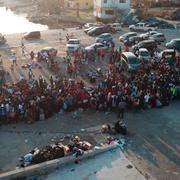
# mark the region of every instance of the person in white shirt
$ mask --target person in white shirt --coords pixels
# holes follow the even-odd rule
[[[144,102],[145,108],[148,108],[150,96],[148,92],[144,97]]]
[[[15,63],[17,66],[17,58],[15,53],[13,53],[11,59],[12,57],[13,67]]]

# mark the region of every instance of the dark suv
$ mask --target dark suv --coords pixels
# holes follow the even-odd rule
[[[176,50],[180,51],[180,39],[172,39],[170,42],[166,43],[166,48],[172,49],[176,49]]]
[[[98,27],[95,27],[86,33],[89,35],[92,36],[97,36],[103,33],[115,33],[116,32],[115,29],[108,25],[104,26]]]
[[[32,32],[27,33],[24,35],[24,39],[28,40],[35,39],[40,39],[41,36],[40,31],[34,31]]]
[[[132,47],[134,52],[135,52],[141,48],[146,48],[147,50],[152,52],[153,51],[157,48],[157,44],[155,40],[145,40],[140,42],[136,45],[135,45]]]

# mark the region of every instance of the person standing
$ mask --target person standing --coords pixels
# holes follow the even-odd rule
[[[126,103],[125,100],[121,99],[118,105],[118,118],[122,118],[123,120],[124,116],[124,112],[126,107]]]
[[[25,56],[25,47],[24,42],[22,37],[21,44],[22,55]]]
[[[15,53],[13,53],[11,59],[12,57],[12,63],[13,67],[15,65],[17,65],[17,58]]]
[[[1,53],[0,56],[0,65],[3,65],[3,59]]]

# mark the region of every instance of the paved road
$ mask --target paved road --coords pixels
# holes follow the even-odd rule
[[[179,134],[180,123],[179,119],[180,115],[179,106],[180,108],[180,102],[178,101],[165,108],[137,112],[131,111],[125,114],[125,117],[130,135],[127,137],[128,145],[124,151],[128,159],[147,177],[154,177],[159,180],[164,180],[165,178],[169,180],[178,180],[180,176],[179,172],[180,162],[180,132]],[[45,121],[36,122],[35,124],[29,125],[22,123],[11,125],[0,126],[0,170],[3,171],[11,169],[16,165],[18,157],[25,154],[34,147],[40,147],[52,143],[51,139],[60,139],[65,134],[69,134],[79,132],[81,128],[86,128],[101,125],[110,122],[112,123],[116,121],[116,114],[112,113],[108,115],[104,113],[87,111],[82,113],[78,119],[72,119],[72,114],[60,114],[52,118]],[[96,139],[95,134],[82,133],[81,136],[88,139],[93,139],[93,143],[97,143],[98,139]]]

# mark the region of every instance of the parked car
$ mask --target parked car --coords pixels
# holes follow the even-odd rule
[[[160,58],[165,57],[166,59],[176,56],[176,51],[173,49],[166,49],[162,51],[161,51],[159,55]]]
[[[170,42],[166,43],[166,48],[170,49],[174,49],[180,51],[180,39],[172,39]]]
[[[115,29],[115,31],[121,31],[121,27],[120,23],[114,23],[109,25],[111,26],[111,27]]]
[[[139,21],[140,18],[136,15],[131,14],[133,13],[129,13],[128,15],[123,17],[121,25],[124,27],[125,26],[127,26],[138,23],[140,20]]]
[[[145,48],[140,48],[136,53],[136,54],[139,59],[144,61],[144,63],[149,63],[151,59],[151,57],[149,51]]]
[[[35,39],[40,39],[41,38],[41,34],[40,31],[35,31],[26,33],[25,32],[24,39],[28,40]]]
[[[91,27],[84,29],[84,32],[87,33],[89,33],[87,32],[95,28],[93,25],[92,27]]]
[[[58,52],[55,48],[51,47],[46,47],[41,50],[41,54],[42,54],[46,53],[49,57],[53,58],[57,56],[57,52]]]
[[[0,45],[7,43],[6,42],[6,40],[4,36],[0,33]]]
[[[97,37],[96,37],[95,41],[97,42],[95,43],[101,43],[108,42],[112,42],[113,40],[112,34],[108,33],[104,33],[102,34]]]
[[[85,50],[84,48],[85,52],[93,52],[97,51],[101,49],[108,49],[108,48],[105,44],[101,43],[95,43],[91,45],[86,47],[85,46]]]
[[[97,36],[103,33],[115,33],[115,32],[114,28],[113,28],[109,26],[105,26],[101,27],[96,27],[86,33],[91,36]]]
[[[157,44],[156,41],[152,40],[144,40],[140,42],[136,45],[135,45],[132,47],[134,52],[135,52],[141,48],[145,48],[150,52],[151,52],[155,49],[157,48]]]
[[[138,35],[144,39],[144,40],[147,39],[153,35],[159,33],[156,31],[149,31],[149,32]]]
[[[96,24],[92,23],[87,23],[83,26],[86,28],[89,28],[94,26]]]
[[[85,27],[84,32],[86,33],[94,28],[99,27],[103,27],[105,26],[101,23],[94,23],[93,25],[88,27],[88,26]]]
[[[128,32],[130,33],[126,33],[120,36],[119,39],[122,43],[123,42],[128,41],[129,38],[135,36],[137,36],[137,33],[135,32]]]
[[[127,45],[130,46],[134,45],[138,43],[143,40],[143,38],[139,36],[132,36],[132,38],[131,36],[127,42]]]
[[[155,33],[157,34],[153,34],[151,37],[150,35],[150,39],[154,40],[158,43],[160,44],[162,42],[166,41],[166,38],[164,34],[162,33]]]
[[[150,31],[146,33],[146,34],[150,37],[155,34],[160,33],[157,31]]]
[[[134,25],[130,25],[129,27],[130,31],[141,31],[145,32],[152,31],[156,29],[155,27],[150,27],[145,23],[138,23]]]
[[[69,39],[67,44],[66,45],[66,51],[70,53],[72,53],[79,50],[81,45],[80,44],[80,40],[78,39]]]
[[[129,72],[134,72],[138,71],[141,67],[141,63],[139,59],[131,52],[123,52],[121,58],[122,56],[121,60],[123,61],[121,61],[123,69],[128,71]]]

